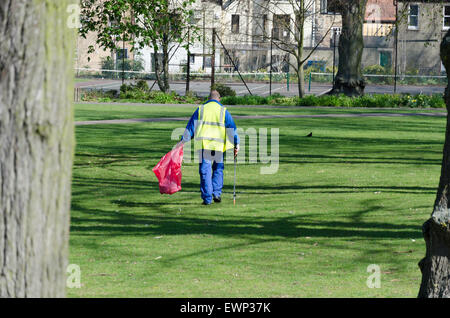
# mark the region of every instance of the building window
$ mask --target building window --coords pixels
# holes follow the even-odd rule
[[[320,13],[325,14],[327,13],[327,0],[320,0]]]
[[[409,6],[408,25],[408,29],[410,29],[417,30],[419,27],[419,5],[417,4],[410,4]]]
[[[289,40],[290,34],[290,16],[288,15],[274,15],[273,20],[273,39],[278,40],[286,41]]]
[[[330,46],[333,47],[338,46],[339,44],[339,40],[341,33],[341,27],[332,27],[331,31],[330,40]]]
[[[341,27],[332,27],[332,35],[338,37],[340,36],[341,32]]]
[[[116,54],[116,58],[117,60],[128,59],[128,49],[117,49]]]
[[[189,57],[189,63],[191,64],[195,64],[195,55],[194,54],[190,54]]]
[[[265,37],[268,33],[269,27],[268,23],[269,23],[268,17],[265,13],[265,15],[263,15],[263,35],[265,35]]]
[[[231,18],[231,32],[236,34],[239,33],[239,15],[232,15]]]
[[[450,29],[450,5],[444,5],[443,10],[443,29],[446,30]]]
[[[205,57],[205,67],[211,67],[212,65],[211,61],[211,57]]]
[[[337,5],[339,0],[320,0],[320,13],[323,14],[335,14],[336,10],[335,6]]]
[[[267,15],[263,15],[256,20],[260,20],[255,23],[256,26],[255,31],[255,35],[262,36],[266,36],[267,32],[267,27],[268,23],[267,19]]]

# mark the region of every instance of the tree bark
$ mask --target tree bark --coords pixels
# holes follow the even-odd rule
[[[422,273],[422,280],[418,297],[423,298],[450,298],[450,292],[450,213],[448,204],[450,184],[450,89],[450,32],[449,30],[441,42],[441,58],[447,71],[449,84],[445,91],[445,99],[447,111],[447,123],[440,180],[433,211],[430,219],[423,224],[423,233],[426,244],[426,256],[418,263]]]
[[[75,29],[69,29],[67,7],[73,0],[1,0],[0,5],[0,297],[61,297],[65,296],[66,272],[68,260],[68,246],[72,164],[73,160],[74,130],[72,109],[73,91],[73,68],[75,40]]]
[[[164,92],[164,83],[161,77],[162,71],[161,73],[161,68],[160,63],[158,57],[158,47],[156,44],[156,42],[154,42],[153,45],[155,61],[155,75],[158,86],[160,89],[160,90]]]
[[[359,96],[364,94],[365,82],[362,75],[361,63],[364,46],[363,35],[363,26],[367,0],[348,0],[344,1],[340,0],[337,8],[340,12],[342,16],[342,26],[338,49],[339,53],[338,72],[335,78],[332,91],[329,94],[344,94],[348,96]]]
[[[304,84],[305,86],[304,79],[304,75],[303,64],[300,64],[300,61],[299,64],[297,71],[298,89],[298,94],[299,98],[303,98],[305,95],[305,89]]]
[[[300,2],[301,8],[301,13],[298,18],[299,27],[298,31],[299,33],[299,37],[297,45],[297,72],[298,86],[299,98],[303,98],[305,94],[304,85],[304,73],[302,60],[303,56],[304,34],[304,26],[305,18],[304,20],[305,14],[304,1]]]

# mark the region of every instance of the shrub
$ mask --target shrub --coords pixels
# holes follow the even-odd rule
[[[436,108],[445,108],[446,106],[442,95],[440,94],[435,94],[431,96],[429,100],[429,107]]]
[[[224,84],[216,83],[211,88],[211,90],[217,90],[219,93],[221,97],[232,96],[236,96],[236,92],[232,89]]]
[[[143,80],[139,80],[136,84],[136,88],[141,90],[144,91],[149,91],[149,87],[147,81]]]
[[[363,70],[363,74],[374,75],[391,75],[391,71],[380,65],[372,65],[365,67]],[[388,76],[375,76],[373,77],[367,77],[366,81],[370,83],[381,84],[391,84],[393,81],[392,77]]]
[[[302,98],[294,97],[286,97],[277,93],[270,96],[264,97],[255,95],[237,96],[224,96],[221,100],[224,105],[263,105],[286,106],[323,106],[346,107],[374,107],[397,108],[401,107],[422,108],[428,107],[433,108],[444,108],[446,107],[442,94],[436,94],[431,96],[422,94],[415,95],[403,94],[392,95],[388,94],[364,95],[365,96],[351,98],[344,95],[327,95],[319,96],[309,95]],[[195,104],[206,101],[195,95],[191,92],[185,96],[180,96],[175,92],[165,93],[158,91],[149,91],[146,81],[139,81],[137,84],[122,85],[119,94],[113,90],[108,91],[100,90],[88,90],[83,93],[83,101],[108,101],[120,99],[121,100],[163,104],[172,103],[174,104],[185,103]]]
[[[110,101],[114,99],[118,98],[117,91],[113,90],[106,90],[108,91],[102,90],[84,90],[82,93],[82,100],[85,101]]]
[[[137,58],[133,60],[127,59],[126,58],[123,62],[121,58],[115,62],[112,58],[108,56],[108,57],[101,59],[101,66],[102,70],[111,70],[115,70],[115,72],[103,71],[101,74],[103,78],[107,78],[116,79],[122,77],[121,70],[122,72],[122,63],[123,65],[123,70],[125,71],[124,78],[127,79],[135,78],[141,74],[126,72],[129,71],[140,72],[144,70],[143,60]]]
[[[391,108],[407,107],[418,108],[432,107],[433,108],[445,108],[445,104],[441,94],[430,96],[421,94],[413,96],[407,95],[390,95],[386,94],[374,95],[366,95],[359,97],[353,98],[342,95],[329,95],[319,96],[310,95],[303,98],[293,97],[285,97],[275,93],[274,95],[265,97],[255,96],[242,96],[226,97],[222,99],[222,103],[226,105],[266,105],[289,106],[323,106],[346,107],[370,107],[374,108],[378,107]]]

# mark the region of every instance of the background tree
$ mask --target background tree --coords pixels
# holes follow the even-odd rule
[[[295,72],[297,79],[298,91],[299,97],[304,97],[305,93],[305,85],[304,65],[325,39],[331,31],[334,21],[319,34],[313,30],[317,36],[312,44],[312,47],[306,52],[304,48],[306,45],[305,28],[309,19],[314,19],[316,0],[288,0],[285,2],[261,2],[257,0],[253,0],[253,4],[272,22],[272,30],[265,30],[265,26],[260,21],[264,21],[263,16],[255,14],[252,22],[264,31],[264,42],[269,43],[273,40],[274,49],[286,53],[287,57],[283,62],[289,65]],[[281,61],[273,61],[272,67]]]
[[[88,32],[97,32],[97,43],[105,49],[115,50],[118,41],[129,42],[132,46],[137,48],[152,47],[154,54],[154,64],[157,83],[161,91],[168,92],[170,88],[169,81],[169,61],[171,53],[185,39],[186,31],[193,13],[189,6],[196,0],[87,0],[82,0],[82,27],[79,33],[85,38]],[[89,50],[93,53],[93,46]]]
[[[344,94],[348,96],[357,96],[364,95],[365,81],[362,75],[361,61],[364,48],[363,29],[367,0],[327,0],[331,11],[340,12],[342,19],[342,25],[338,48],[339,54],[338,71],[333,84],[333,88],[330,94]]]
[[[73,91],[73,65],[75,45],[75,29],[68,28],[68,5],[75,1],[69,0],[48,1],[4,0],[0,2],[0,297],[61,297],[65,295],[66,272],[68,256],[69,219],[74,138],[74,131],[72,107]]]
[[[304,97],[305,91],[304,65],[319,46],[325,39],[332,29],[333,21],[330,25],[315,41],[312,48],[306,53],[304,49],[305,45],[305,32],[304,32],[307,20],[314,18],[314,14],[315,10],[313,8],[316,4],[316,0],[287,0],[290,6],[290,10],[295,14],[291,15],[290,14],[288,19],[275,21],[275,19],[272,20],[274,28],[285,30],[289,36],[284,37],[277,35],[273,41],[274,44],[278,49],[287,53],[294,58],[292,62],[290,58],[288,58],[288,63],[295,71],[297,78],[298,91],[299,97]]]
[[[424,223],[422,228],[424,237],[426,244],[426,254],[419,264],[422,274],[422,280],[418,297],[424,298],[446,298],[450,297],[450,212],[448,203],[449,201],[450,179],[450,115],[447,115],[447,124],[446,129],[440,180],[433,211],[429,220]],[[444,37],[441,44],[441,59],[447,71],[447,75],[449,83],[445,91],[445,100],[447,107],[447,113],[450,114],[450,77],[449,73],[450,67],[450,31],[448,31]]]

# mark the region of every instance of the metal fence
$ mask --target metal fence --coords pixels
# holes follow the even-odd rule
[[[219,84],[229,85],[242,95],[248,94],[265,95],[272,93],[272,85],[276,86],[274,92],[290,95],[298,95],[298,78],[291,64],[295,63],[293,57],[273,45],[272,41],[262,38],[250,43],[237,43],[227,42],[211,28],[206,31],[210,36],[199,45],[186,49],[179,46],[171,53],[169,64],[169,81],[175,86],[177,94],[184,94],[188,91],[196,93],[194,83],[203,83],[204,87]],[[439,58],[439,42],[404,40],[400,39],[396,42],[391,38],[384,38],[377,33],[376,36],[366,37],[362,65],[364,77],[366,81],[366,93],[442,93],[447,82],[447,78]],[[160,57],[152,55],[140,70],[132,70],[118,67],[114,69],[96,68],[75,68],[77,91],[74,98],[79,100],[83,90],[93,89],[120,90],[120,85],[138,80],[147,80],[151,89],[158,90],[154,68],[154,59]],[[339,56],[337,47],[339,43],[331,38],[329,43],[325,42],[317,48],[303,66],[305,89],[306,94],[322,94],[331,88],[336,74]],[[305,53],[309,52],[310,48],[305,48]]]

